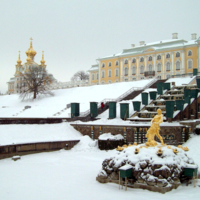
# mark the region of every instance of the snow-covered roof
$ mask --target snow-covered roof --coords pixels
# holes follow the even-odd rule
[[[127,49],[125,49],[120,53],[108,56],[100,58],[97,60],[102,60],[103,59],[117,57],[122,56],[135,55],[144,53],[147,50],[152,49],[154,51],[158,51],[170,49],[175,48],[179,48],[191,45],[197,44],[196,41],[196,40],[187,41],[182,39],[172,39],[170,40],[164,40],[151,43],[149,43],[142,45],[134,47]]]
[[[98,71],[99,69],[99,65],[97,63],[96,65],[92,65],[92,67],[87,71],[89,72]]]

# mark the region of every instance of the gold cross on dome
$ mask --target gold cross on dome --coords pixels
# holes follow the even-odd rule
[[[30,40],[33,40],[31,36]]]

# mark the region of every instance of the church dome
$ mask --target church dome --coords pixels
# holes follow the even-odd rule
[[[29,49],[26,51],[26,55],[31,58],[33,59],[34,57],[37,53],[33,48],[32,45],[32,39],[31,37],[30,45]]]

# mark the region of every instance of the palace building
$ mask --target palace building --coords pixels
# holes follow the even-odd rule
[[[24,83],[24,78],[23,74],[26,73],[28,73],[31,69],[36,68],[36,67],[41,68],[44,70],[46,70],[46,66],[44,58],[44,51],[42,54],[42,58],[39,65],[34,60],[34,58],[37,53],[33,48],[32,45],[32,39],[31,37],[30,45],[29,49],[25,52],[27,56],[26,62],[23,65],[20,57],[20,51],[19,54],[16,66],[16,70],[14,76],[7,82],[8,84],[8,94],[17,93],[21,93],[20,89]],[[52,74],[48,74],[48,76],[52,82],[52,83],[56,82],[56,80],[53,76]]]
[[[172,33],[172,40],[165,40],[146,44],[145,41],[141,41],[139,46],[131,45],[131,48],[125,49],[120,53],[105,57],[97,59],[98,64],[94,65],[88,70],[90,74],[90,85],[99,84],[107,84],[116,82],[131,81],[150,78],[167,79],[174,76],[182,76],[189,75],[193,73],[193,69],[196,68],[200,71],[200,36],[197,40],[197,34],[195,33],[191,35],[191,40],[187,41],[183,39],[178,39],[178,33]]]

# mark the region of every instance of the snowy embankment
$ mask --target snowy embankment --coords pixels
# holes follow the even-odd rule
[[[66,89],[54,90],[54,97],[46,97],[30,101],[31,100],[22,102],[17,94],[11,95],[0,96],[0,117],[35,117],[39,118],[54,117],[62,117],[67,118],[70,116],[67,114],[71,113],[71,108],[64,110],[67,104],[75,102],[80,103],[80,112],[84,112],[90,108],[90,102],[100,102],[106,99],[115,99],[130,89],[134,87],[144,87],[153,80],[148,78],[148,80],[144,80],[129,82],[116,83],[105,85],[97,85],[85,87],[79,87]],[[30,109],[23,110],[26,105],[32,106]]]
[[[32,200],[36,199],[41,200],[47,199],[49,200],[62,199],[85,200],[92,199],[99,200],[122,199],[126,198],[128,199],[153,200],[157,199],[168,200],[178,200],[176,199],[186,200],[190,199],[194,200],[198,200],[200,195],[199,184],[194,188],[192,184],[188,186],[182,185],[177,189],[167,193],[163,194],[152,192],[146,190],[130,188],[126,191],[118,189],[118,185],[113,183],[102,184],[96,181],[96,177],[101,167],[103,160],[108,157],[112,157],[116,154],[116,150],[108,151],[101,151],[95,146],[95,142],[91,140],[88,136],[84,136],[79,144],[76,145],[73,149],[68,151],[62,150],[49,153],[44,153],[22,156],[21,159],[15,162],[9,159],[0,160],[0,172],[1,170],[0,178],[2,183],[1,186],[0,199],[4,199],[9,200],[13,199],[18,200],[23,200],[27,199]],[[196,158],[194,154],[192,157],[196,162]],[[192,149],[192,142],[188,147]],[[195,140],[200,136],[195,136]]]
[[[82,136],[82,134],[74,129],[69,123],[59,123],[61,124],[57,124],[29,125],[0,125],[0,145],[18,144],[25,143],[43,142],[48,141],[54,141],[75,140],[79,140]]]

